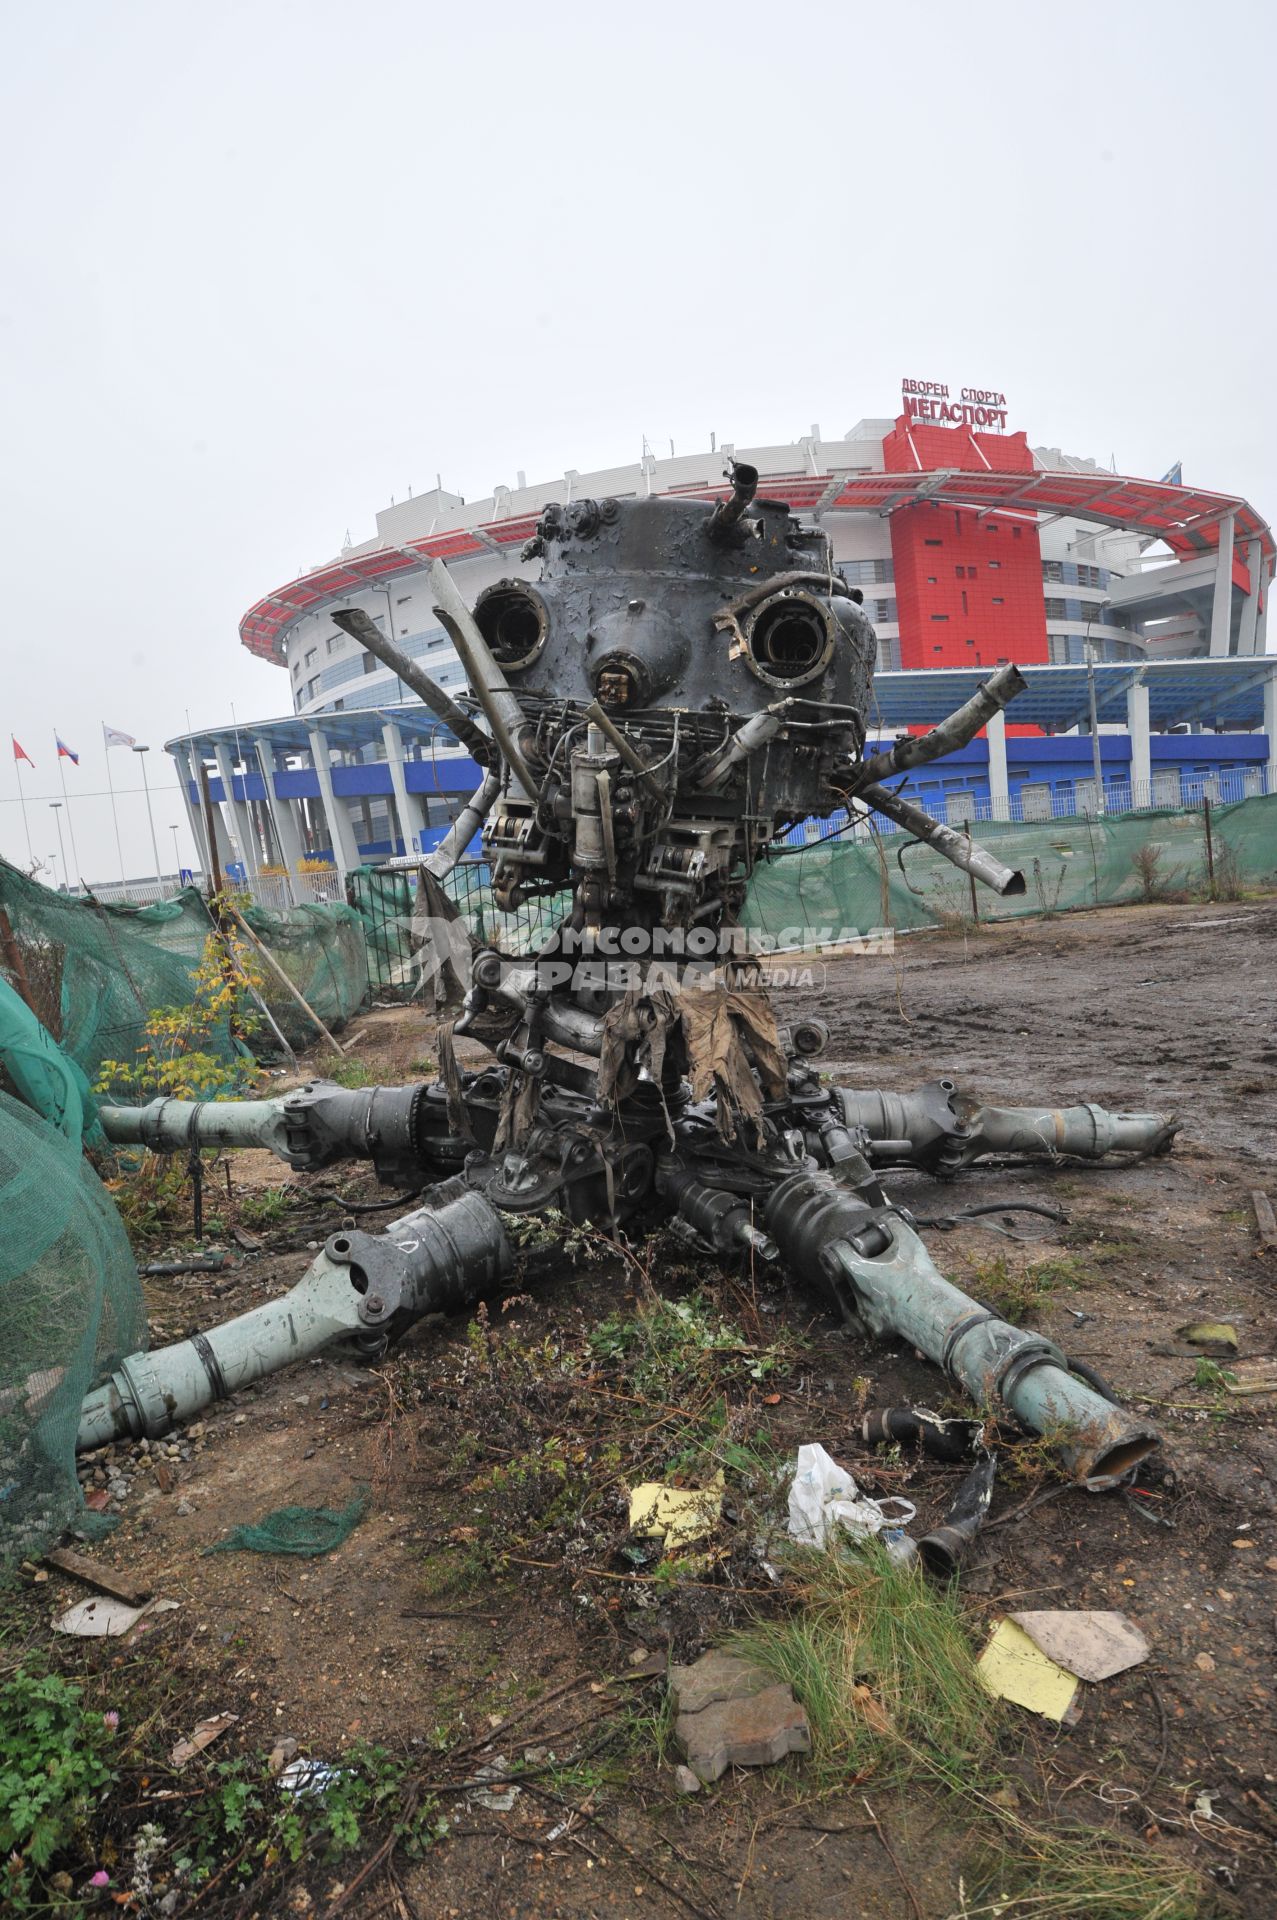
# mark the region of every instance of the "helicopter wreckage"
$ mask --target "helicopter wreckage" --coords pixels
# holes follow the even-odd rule
[[[383,1180],[420,1191],[420,1204],[381,1233],[336,1232],[292,1292],[207,1333],[127,1360],[84,1404],[79,1445],[148,1434],[339,1338],[375,1358],[424,1314],[466,1308],[513,1278],[518,1218],[548,1213],[636,1234],[670,1223],[720,1261],[747,1257],[820,1279],[840,1316],[873,1336],[904,1336],[986,1410],[1053,1437],[1074,1477],[1095,1489],[1114,1485],[1158,1444],[1157,1429],[1118,1405],[1049,1338],[1007,1322],[945,1280],[886,1181],[903,1167],[951,1177],[984,1155],[1097,1160],[1167,1151],[1176,1123],[1162,1115],[982,1105],[942,1077],[910,1095],[829,1086],[814,1064],[824,1038],[819,1021],[780,1026],[739,921],[750,875],[785,831],[813,817],[877,810],[998,894],[1024,891],[1024,877],[884,784],[966,743],[1025,686],[1014,666],[1000,666],[966,704],[930,733],[866,751],[877,639],[859,599],[835,568],[827,536],[757,494],[756,471],[737,464],[718,504],[666,498],[584,500],[546,507],[523,559],[542,561],[539,581],[510,577],[486,588],[471,612],[441,561],[431,571],[437,610],[466,668],[471,692],[459,705],[357,609],[332,617],[395,671],[475,756],[481,784],[420,874],[436,945],[465,993],[460,1014],[441,1028],[439,1080],[350,1091],[321,1080],[273,1100],[105,1108],[101,1119],[111,1141],[169,1151],[229,1145],[268,1147],[296,1171],[367,1158]],[[443,883],[478,831],[499,910],[566,895],[571,905],[534,959],[512,960],[458,931]],[[482,1069],[462,1069],[453,1042],[464,1035],[489,1053]]]

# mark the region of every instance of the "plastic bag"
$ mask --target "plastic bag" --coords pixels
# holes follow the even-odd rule
[[[801,1544],[822,1548],[836,1542],[839,1528],[855,1539],[863,1539],[902,1529],[915,1517],[916,1507],[897,1496],[877,1501],[861,1492],[853,1478],[818,1443],[799,1447],[789,1497],[789,1535]]]

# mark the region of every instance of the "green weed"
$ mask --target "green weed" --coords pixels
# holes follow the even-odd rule
[[[973,1267],[970,1278],[972,1294],[982,1303],[989,1306],[1010,1323],[1019,1324],[1039,1313],[1049,1299],[1067,1264],[1059,1260],[1045,1260],[1018,1270],[1011,1267],[1006,1256],[1000,1254]],[[1071,1272],[1065,1284],[1076,1284]]]
[[[354,1058],[346,1058],[331,1066],[325,1066],[324,1077],[341,1087],[351,1090],[367,1087],[375,1083],[375,1076],[362,1060]]]
[[[732,1378],[762,1382],[772,1374],[790,1371],[797,1343],[783,1340],[767,1345],[749,1344],[740,1329],[722,1317],[705,1297],[695,1295],[676,1301],[658,1297],[644,1303],[633,1317],[614,1317],[603,1322],[589,1334],[589,1347],[598,1361],[622,1364],[633,1392],[645,1398],[669,1402],[684,1396],[697,1384],[719,1384]]]
[[[1140,1242],[1128,1238],[1100,1239],[1092,1246],[1091,1257],[1093,1263],[1101,1269],[1114,1266],[1127,1265],[1141,1252]]]
[[[164,1869],[176,1885],[198,1902],[205,1884],[226,1877],[259,1887],[266,1875],[286,1873],[306,1860],[330,1865],[365,1847],[373,1837],[393,1836],[408,1855],[419,1856],[448,1831],[434,1801],[413,1790],[410,1764],[381,1746],[359,1743],[346,1751],[332,1773],[301,1793],[282,1792],[259,1758],[247,1756],[206,1764],[203,1793],[188,1801],[165,1848]]]
[[[287,1187],[271,1187],[245,1195],[239,1204],[240,1221],[247,1226],[273,1226],[285,1217],[292,1202],[292,1195]]]
[[[17,1915],[44,1905],[41,1883],[55,1858],[70,1849],[83,1859],[89,1818],[96,1799],[115,1777],[108,1759],[114,1733],[102,1714],[86,1708],[81,1689],[57,1675],[35,1673],[20,1667],[0,1684],[0,1853],[6,1860],[0,1871],[0,1910]]]
[[[1238,1385],[1239,1376],[1235,1371],[1206,1356],[1199,1356],[1195,1363],[1192,1385],[1212,1394],[1212,1415],[1218,1419],[1227,1418],[1240,1411],[1231,1391]]]

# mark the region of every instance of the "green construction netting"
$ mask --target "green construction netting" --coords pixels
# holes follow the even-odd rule
[[[419,913],[417,869],[364,869],[351,874],[349,884],[352,901],[362,920],[367,945],[369,970],[374,991],[407,998],[421,986],[420,937],[413,933],[413,916]],[[495,909],[487,863],[462,860],[442,884],[474,939],[515,958],[534,954],[571,906],[569,893],[532,901],[513,915]]]
[[[139,907],[89,903],[41,886],[0,862],[0,969],[92,1085],[105,1059],[131,1061],[140,1045],[148,1016],[158,1009],[188,1005],[193,995],[192,976],[200,964],[212,925],[200,893],[191,888],[158,905]],[[300,906],[280,913],[246,905],[243,917],[327,1026],[342,1026],[366,1000],[370,983],[362,921],[347,905]],[[313,1044],[316,1030],[286,989],[263,967],[265,999],[276,1021],[294,1046]],[[229,1063],[237,1053],[236,1042],[223,1024],[204,1049]]]
[[[368,945],[361,916],[344,902],[298,906],[282,912],[247,906],[242,911],[250,928],[320,1018],[331,1028],[340,1029],[368,999],[370,984]],[[317,1032],[304,1011],[265,970],[264,996],[273,1016],[293,1046],[312,1046]]]
[[[204,1550],[206,1554],[227,1551],[247,1551],[313,1557],[332,1551],[346,1540],[368,1511],[368,1492],[361,1488],[344,1508],[290,1506],[274,1510],[255,1523],[241,1524],[222,1539]]]
[[[85,1075],[72,1059],[62,1051],[8,980],[0,973],[0,1061],[6,1079],[23,1102],[57,1128],[67,1138],[78,1144],[86,1135],[96,1142],[96,1104]]]
[[[146,1018],[154,1009],[187,1004],[192,996],[191,976],[200,959],[209,924],[198,895],[191,891],[159,906],[140,908],[97,907],[39,885],[7,865],[0,864],[1,962],[8,979],[54,1039],[93,1084],[105,1059],[131,1059],[140,1043]],[[234,1055],[230,1035],[223,1030],[207,1049],[229,1059]]]
[[[981,920],[999,920],[1154,899],[1205,898],[1210,895],[1205,814],[1199,809],[1102,816],[1079,816],[1037,823],[983,822],[976,829],[977,840],[1006,864],[1025,872],[1026,893],[1001,897],[977,883],[977,907]],[[741,924],[785,951],[846,942],[880,928],[908,929],[968,919],[972,910],[968,876],[928,848],[894,832],[875,840],[832,839],[777,856],[757,869],[749,886]],[[1209,809],[1216,898],[1236,898],[1241,891],[1277,885],[1277,794]]]
[[[88,1534],[104,1530],[104,1520],[83,1511],[75,1466],[75,1443],[83,1397],[122,1357],[146,1345],[146,1315],[133,1256],[114,1205],[84,1157],[78,1133],[74,1138],[0,1091],[0,1217],[4,1225],[0,1267],[0,1563],[39,1554],[71,1524]]]

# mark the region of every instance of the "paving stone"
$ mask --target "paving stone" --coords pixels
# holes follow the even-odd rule
[[[689,1768],[703,1784],[715,1781],[731,1766],[762,1766],[776,1763],[791,1753],[810,1753],[810,1734],[806,1714],[786,1685],[774,1684],[746,1696],[709,1703],[694,1713],[681,1713],[675,1722],[675,1736],[685,1750]]]
[[[690,1666],[674,1666],[669,1674],[678,1713],[696,1713],[711,1703],[745,1698],[771,1685],[770,1677],[762,1670],[748,1661],[718,1652],[709,1652]]]

